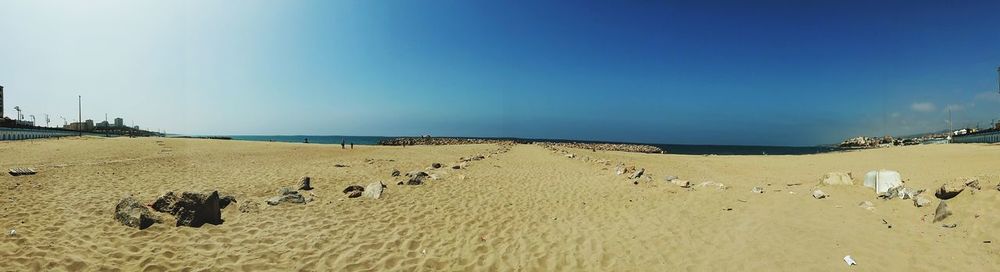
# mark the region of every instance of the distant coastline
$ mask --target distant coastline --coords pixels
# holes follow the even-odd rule
[[[539,139],[503,137],[449,137],[447,138],[464,139],[504,140],[519,142],[590,143],[595,144],[624,144],[653,146],[662,149],[665,154],[692,155],[800,155],[817,154],[852,150],[833,146],[764,146],[742,145],[702,145],[680,144],[636,143],[605,141],[572,140],[562,139]],[[347,144],[364,145],[379,145],[380,141],[409,137],[387,136],[354,136],[332,135],[191,135],[185,137],[202,138],[227,138],[232,140],[247,141],[302,143],[307,138],[310,144],[340,144],[342,141]]]

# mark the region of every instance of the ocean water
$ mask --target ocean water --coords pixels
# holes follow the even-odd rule
[[[750,146],[728,145],[689,145],[667,144],[647,144],[665,149],[668,154],[707,155],[793,155],[815,154],[840,151],[845,150],[836,147],[824,146],[793,147],[789,146]],[[276,135],[272,136],[262,135],[224,135],[234,140],[287,142],[302,143],[307,139],[310,144],[340,144],[343,140],[346,144],[365,145],[376,145],[379,141],[398,137],[376,136],[342,136],[334,135],[330,136],[308,135]],[[531,139],[518,139],[516,140],[566,142],[575,142],[571,140]],[[592,141],[574,141],[578,142],[594,142]]]

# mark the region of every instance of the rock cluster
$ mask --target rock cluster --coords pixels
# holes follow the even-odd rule
[[[127,196],[119,201],[119,202],[116,206],[114,216],[115,220],[126,226],[142,229],[146,229],[155,223],[161,222],[161,219],[150,212],[149,208],[142,204],[137,200],[131,196]]]
[[[383,140],[379,141],[379,145],[395,146],[418,145],[453,145],[476,144],[502,144],[529,143],[525,141],[519,141],[503,139],[487,139],[465,138],[453,138],[431,137],[405,137],[401,138],[396,138]]]
[[[200,227],[205,224],[222,224],[221,210],[237,200],[232,196],[221,196],[217,191],[205,192],[184,192],[179,195],[169,191],[158,197],[147,207],[131,196],[123,198],[116,207],[115,219],[124,225],[144,229],[155,223],[163,222],[160,218],[150,212],[150,208],[155,211],[173,215],[176,219],[176,226]]]
[[[570,142],[566,143],[560,142],[536,142],[536,144],[546,147],[551,147],[574,148],[596,151],[621,151],[626,152],[649,153],[666,153],[661,148],[649,145],[633,144],[596,143],[588,143]]]

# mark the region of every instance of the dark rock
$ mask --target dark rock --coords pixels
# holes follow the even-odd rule
[[[442,166],[442,164],[440,163],[432,163],[431,167],[437,169],[437,168],[441,168]]]
[[[425,172],[421,171],[413,171],[406,174],[407,177],[419,177],[421,178],[429,176],[430,175]]]
[[[160,222],[160,219],[150,212],[149,208],[140,203],[140,202],[133,197],[129,196],[120,200],[118,204],[116,205],[114,219],[124,225],[140,229],[145,229],[154,224]]]
[[[219,201],[219,203],[220,209],[224,209],[232,203],[233,203],[237,202],[235,197],[230,195],[225,195],[227,196],[222,196]]]
[[[217,225],[222,223],[221,215],[220,198],[217,190],[210,193],[202,193],[184,192],[177,201],[174,206],[173,213],[177,220],[176,226],[182,226],[199,227],[207,223]]]
[[[414,177],[410,179],[406,182],[406,185],[419,185],[423,184],[423,177],[421,177],[417,176],[419,177]]]
[[[177,196],[172,192],[169,191],[159,197],[153,202],[152,206],[153,210],[160,212],[171,213],[172,215],[174,208],[175,204],[178,200]]]
[[[955,183],[945,183],[935,192],[935,196],[940,199],[945,200],[953,198],[960,194],[965,189],[964,184],[959,185]]]
[[[941,201],[937,208],[935,212],[935,216],[933,222],[935,223],[944,220],[949,216],[952,214],[945,201]]]
[[[366,189],[362,186],[358,185],[353,185],[346,187],[343,191],[343,193],[347,194],[353,191],[358,191],[362,192]]]
[[[342,168],[343,167],[349,167],[348,165],[342,164],[335,164],[334,167]]]
[[[392,178],[393,177],[396,177],[400,175],[400,171],[396,169],[393,169],[391,173]]]
[[[307,176],[306,177],[302,177],[300,180],[300,183],[299,190],[311,190],[314,188],[312,187],[311,186],[311,178]]]
[[[359,185],[351,185],[344,189],[343,193],[344,193],[350,198],[356,198],[361,196],[365,190],[365,187],[363,187]]]

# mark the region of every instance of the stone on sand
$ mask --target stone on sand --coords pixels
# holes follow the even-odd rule
[[[396,169],[393,169],[390,176],[395,177],[400,175],[400,171]]]
[[[299,186],[299,190],[311,190],[314,188],[312,187],[311,186],[311,178],[307,176],[300,178]]]
[[[375,199],[379,199],[381,196],[386,185],[380,181],[376,181],[367,185],[362,192],[362,196],[371,198]]]
[[[266,203],[270,205],[277,205],[283,203],[304,204],[309,201],[297,191],[293,190],[289,188],[282,188],[281,192],[280,190],[281,195],[270,198],[266,200]]]
[[[945,200],[950,199],[955,197],[965,190],[965,183],[962,181],[953,181],[951,182],[946,182],[935,192],[935,196],[940,199]]]
[[[181,226],[200,227],[205,224],[222,224],[221,214],[220,197],[217,191],[213,191],[209,193],[183,192],[174,205],[173,213],[177,220],[176,225]]]
[[[817,189],[812,192],[812,196],[817,199],[823,199],[827,197],[828,197],[828,195],[822,191],[818,189]]]
[[[115,220],[126,226],[132,227],[140,229],[145,229],[154,224],[160,222],[160,219],[150,212],[148,207],[147,207],[131,196],[129,196],[120,200],[116,207],[114,216]]]
[[[362,196],[362,195],[366,189],[363,187],[359,185],[353,185],[346,187],[343,191],[343,193],[347,195],[348,198],[356,198]]]
[[[691,187],[691,182],[686,180],[676,179],[669,181],[673,184],[683,188],[687,188]]]
[[[631,179],[636,179],[640,177],[644,174],[644,168],[640,168],[639,170],[635,172],[631,175],[630,176]]]
[[[821,180],[821,185],[853,185],[853,179],[850,173],[835,172],[825,173]]]
[[[935,223],[944,220],[952,214],[946,203],[946,201],[941,201],[936,209],[934,218],[933,222]]]
[[[912,199],[915,207],[923,207],[931,204],[931,201],[925,197],[923,196],[918,195],[913,198]]]
[[[753,187],[751,191],[753,193],[763,193],[766,191],[763,188],[759,187]]]
[[[432,163],[431,166],[432,168],[437,169],[442,167],[442,164],[440,163]]]

